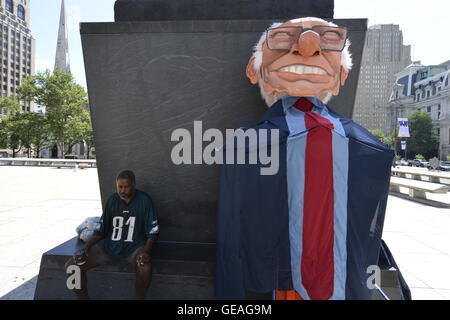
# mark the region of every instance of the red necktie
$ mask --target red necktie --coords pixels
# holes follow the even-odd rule
[[[334,195],[332,135],[333,124],[328,120],[311,111],[314,105],[305,98],[301,98],[293,105],[298,109],[305,112],[305,124],[308,131],[305,160],[305,176],[303,222],[303,241],[301,270],[302,282],[311,300],[327,300],[332,297],[334,289]]]

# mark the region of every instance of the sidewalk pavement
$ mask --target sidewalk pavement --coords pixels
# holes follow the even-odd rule
[[[33,299],[42,254],[74,236],[76,227],[87,217],[101,215],[101,206],[97,170],[93,169],[82,170],[30,167],[0,167],[0,299]],[[389,196],[383,237],[390,249],[412,292],[413,299],[418,300],[450,299],[450,218],[450,209],[435,208],[393,196]]]
[[[76,235],[75,229],[86,217],[98,216],[102,213],[97,173],[97,169],[89,169],[81,170],[34,167],[0,167],[0,299],[33,299],[42,254]]]

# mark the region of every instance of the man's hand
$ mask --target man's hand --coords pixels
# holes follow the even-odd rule
[[[78,265],[82,265],[86,263],[87,258],[88,254],[88,250],[85,249],[87,248],[82,248],[74,253],[73,258],[76,264]]]
[[[149,263],[151,259],[149,254],[145,252],[141,252],[143,253],[138,254],[136,261],[138,267]]]

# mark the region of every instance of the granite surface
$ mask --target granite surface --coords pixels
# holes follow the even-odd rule
[[[289,18],[312,16],[326,18],[333,18],[334,6],[334,0],[298,0],[294,1],[290,0],[117,0],[115,4],[115,21],[139,21],[186,20],[217,20],[280,19],[286,20]]]

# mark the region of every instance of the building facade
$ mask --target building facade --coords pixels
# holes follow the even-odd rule
[[[357,92],[353,120],[369,130],[379,129],[386,134],[390,134],[388,127],[388,111],[389,99],[395,79],[395,74],[410,64],[411,64],[411,47],[403,45],[403,35],[399,25],[390,24],[386,25],[377,25],[369,27],[366,38],[360,75]]]
[[[396,128],[398,118],[407,118],[412,115],[415,111],[423,111],[429,113],[432,119],[436,130],[436,134],[440,139],[439,156],[441,160],[445,160],[450,153],[450,85],[449,81],[450,71],[450,63],[446,62],[440,65],[432,66],[423,66],[419,62],[415,62],[396,75],[396,80],[391,93],[389,111],[389,127],[392,131]]]
[[[22,80],[34,74],[35,68],[35,40],[32,35],[30,27],[30,0],[0,0],[0,20],[1,24],[0,35],[0,60],[1,92],[3,97],[15,95]],[[23,112],[32,112],[34,107],[32,103],[21,101],[21,107]],[[0,116],[6,115],[6,110],[0,110]]]

